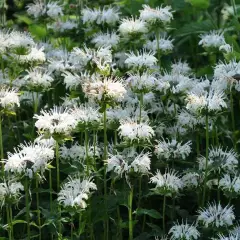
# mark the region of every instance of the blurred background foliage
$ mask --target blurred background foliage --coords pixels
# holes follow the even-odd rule
[[[63,17],[70,18],[74,18],[77,10],[80,13],[78,6],[87,6],[91,8],[107,5],[109,4],[119,6],[124,16],[138,15],[143,4],[147,4],[153,7],[164,5],[170,5],[174,11],[174,20],[169,30],[169,34],[174,40],[174,52],[166,57],[163,62],[163,66],[167,68],[172,59],[180,59],[188,61],[195,70],[197,77],[205,75],[211,76],[212,72],[212,68],[207,62],[214,64],[220,60],[217,55],[214,59],[209,59],[203,48],[198,46],[199,38],[199,34],[213,30],[222,29],[225,33],[225,38],[228,44],[232,45],[234,50],[231,57],[240,60],[240,49],[239,45],[240,35],[240,0],[152,0],[80,0],[76,1],[72,0],[66,0],[63,3],[68,10],[69,15]],[[42,39],[46,38],[47,32],[45,28],[44,19],[42,21],[43,24],[36,23],[26,15],[24,11],[27,4],[32,1],[16,0],[8,0],[7,5],[7,19],[8,27],[16,26],[29,31],[38,39]],[[76,45],[80,46],[84,41],[84,33],[79,29],[77,37],[75,33],[71,37],[57,36],[52,34],[52,40],[56,44],[61,44],[64,39],[66,47],[70,49]],[[237,11],[235,15],[231,12],[233,4],[235,6],[234,10]],[[4,5],[4,0],[1,0],[1,5]]]

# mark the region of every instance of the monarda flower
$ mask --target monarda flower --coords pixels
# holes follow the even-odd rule
[[[212,203],[211,205],[210,202],[206,208],[203,208],[198,211],[198,216],[197,221],[203,225],[207,228],[208,227],[218,228],[223,227],[229,227],[233,225],[233,221],[235,220],[235,216],[233,210],[233,206],[231,206],[227,205],[227,206],[223,208],[220,204]]]
[[[69,176],[66,183],[63,184],[59,193],[58,192],[58,196],[57,200],[61,206],[62,205],[65,208],[70,207],[78,209],[85,209],[87,206],[86,200],[87,201],[92,192],[97,190],[97,186],[93,183],[92,178],[88,178],[80,179],[81,178],[76,176],[74,177]]]

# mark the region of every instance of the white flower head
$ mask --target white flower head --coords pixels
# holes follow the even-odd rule
[[[35,123],[36,128],[41,132],[46,132],[52,134],[58,134],[69,135],[73,129],[77,126],[77,122],[73,115],[72,115],[68,109],[63,109],[62,107],[58,107],[54,106],[54,108],[49,110],[50,111],[41,110],[40,115],[36,114],[35,113],[34,118],[38,120]]]
[[[119,31],[121,35],[125,38],[133,37],[134,36],[141,35],[147,32],[148,30],[146,24],[143,20],[139,19],[134,19],[133,17],[131,18],[124,18],[121,23],[119,27]]]
[[[171,6],[162,7],[158,7],[154,9],[147,5],[143,5],[144,10],[140,10],[140,20],[141,18],[144,22],[145,21],[150,24],[160,23],[164,25],[170,23],[170,22],[173,18],[173,16],[171,10]]]
[[[45,89],[47,90],[51,85],[51,84],[54,80],[51,75],[49,71],[41,67],[35,67],[35,68],[28,70],[27,69],[27,74],[22,78],[23,86],[29,86],[27,87],[31,89],[34,88],[40,88]]]
[[[184,175],[183,175],[182,179],[184,186],[184,188],[191,189],[197,188],[201,182],[202,182],[203,178],[201,178],[200,174],[199,174],[196,172],[189,172]]]
[[[113,48],[117,46],[120,41],[120,37],[115,33],[117,32],[107,33],[109,32],[105,33],[100,32],[100,33],[95,34],[92,40],[91,41],[94,45],[95,43],[95,47],[99,48],[105,46],[111,46]]]
[[[239,240],[240,239],[240,235],[237,233],[233,234],[235,233],[230,233],[226,236],[225,236],[221,234],[219,234],[217,239],[214,240]]]
[[[0,183],[0,203],[2,208],[5,204],[17,204],[21,198],[22,194],[21,193],[24,189],[23,185],[15,179],[13,178],[11,178],[6,181]]]
[[[33,16],[34,18],[38,18],[42,16],[46,13],[46,8],[44,2],[45,1],[39,0],[34,0],[34,2],[29,4],[26,6],[27,10],[27,14]]]
[[[9,108],[11,109],[16,106],[20,107],[19,94],[16,89],[12,89],[4,87],[3,86],[0,90],[0,105],[1,107],[6,109]]]
[[[176,138],[170,141],[168,138],[166,142],[164,139],[160,141],[158,141],[158,143],[155,147],[155,153],[156,153],[158,157],[162,157],[167,160],[180,159],[186,159],[186,158],[191,152],[191,141],[186,142],[188,143],[182,144],[182,142],[177,142]]]
[[[47,10],[46,12],[49,17],[54,18],[54,19],[59,17],[62,16],[63,16],[62,6],[58,4],[59,3],[55,1],[51,1],[49,2],[48,2],[47,6]]]
[[[190,225],[187,223],[183,223],[181,224],[177,223],[169,229],[169,234],[171,234],[171,240],[194,240],[199,239],[200,235],[200,233],[194,225]]]
[[[233,149],[227,150],[222,150],[224,149],[220,146],[218,147],[216,147],[210,148],[209,152],[208,161],[208,171],[217,172],[221,172],[223,171],[229,173],[233,173],[237,169],[238,163],[238,155]],[[201,170],[205,170],[206,164],[206,159],[203,155],[201,158],[200,156],[198,160],[199,162],[199,169]]]
[[[120,121],[120,127],[118,128],[119,134],[121,137],[132,142],[133,141],[138,141],[136,142],[143,141],[149,141],[155,134],[153,129],[149,124],[148,126],[148,122],[144,122],[138,123],[133,119],[126,119],[128,120]]]
[[[129,57],[125,60],[125,64],[129,67],[128,68],[140,69],[145,68],[150,68],[154,67],[157,63],[158,60],[157,59],[154,55],[155,55],[155,52],[148,52],[145,50],[141,50],[143,51],[138,51],[136,55],[134,52],[126,53],[127,57]]]
[[[150,158],[150,154],[149,152],[147,153],[142,153],[136,157],[130,165],[130,169],[132,168],[134,172],[142,174],[148,174],[150,169],[151,160]]]
[[[121,154],[115,155],[110,154],[110,155],[107,161],[107,170],[108,172],[112,171],[118,175],[118,176],[122,177],[123,174],[127,173],[127,172],[129,168],[128,163],[124,157],[125,156],[119,155]]]
[[[203,34],[200,35],[201,41],[200,39],[199,45],[201,45],[205,48],[218,48],[223,45],[225,44],[225,39],[222,31],[218,31],[214,30],[209,33]]]
[[[142,74],[138,73],[134,74],[130,74],[130,76],[126,79],[128,85],[132,88],[134,92],[142,92],[146,93],[151,91],[155,87],[157,80],[157,79],[154,74],[152,74],[148,72],[143,72]]]
[[[153,177],[150,178],[150,182],[156,185],[154,189],[153,190],[160,193],[161,194],[166,195],[176,193],[178,193],[184,186],[182,179],[179,176],[178,172],[177,172],[174,170],[167,170],[163,175],[158,169],[156,173]]]
[[[161,53],[166,54],[170,53],[173,49],[173,47],[174,47],[172,42],[174,41],[168,38],[161,38],[160,37],[159,42],[155,39],[153,41],[149,40],[148,40],[144,46],[144,48],[145,48],[152,51],[157,52],[159,50]]]
[[[93,191],[97,190],[97,187],[91,178],[85,178],[82,180],[77,176],[73,178],[69,176],[66,183],[63,184],[60,191],[58,195],[57,201],[64,207],[73,207],[77,208],[84,209],[88,206],[87,205],[86,201],[88,200],[89,196]]]
[[[126,93],[126,90],[124,85],[122,79],[114,78],[116,79],[110,78],[104,78],[103,81],[99,80],[95,80],[84,83],[83,88],[83,90],[87,97],[99,101],[112,102],[112,101],[116,102],[120,102],[123,100]]]
[[[198,213],[199,213],[197,221],[202,223],[205,227],[209,227],[209,226],[213,227],[217,227],[217,228],[221,227],[225,227],[232,226],[235,219],[235,216],[233,210],[233,206],[227,206],[223,208],[220,204],[212,203],[211,205],[210,202],[206,208],[203,208],[198,211]]]
[[[239,195],[240,193],[240,177],[236,175],[233,177],[230,176],[230,174],[224,174],[224,176],[220,179],[219,183],[219,187],[227,194],[235,193],[235,194]]]
[[[189,74],[192,70],[187,62],[184,62],[180,60],[179,61],[171,64],[172,73],[178,74],[189,75]]]

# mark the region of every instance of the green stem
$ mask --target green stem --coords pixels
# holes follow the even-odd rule
[[[200,149],[199,138],[198,131],[196,134],[196,140],[197,152],[197,156],[201,155],[200,154]]]
[[[141,123],[142,116],[143,104],[143,92],[141,92],[140,95],[140,110],[139,119],[139,123]]]
[[[53,210],[53,206],[52,191],[53,191],[52,186],[52,173],[50,168],[49,171],[49,186],[50,190],[49,188],[50,194],[50,212],[52,216]]]
[[[138,198],[137,209],[141,208],[140,207],[142,194],[142,177],[141,175],[139,179],[138,192]],[[136,220],[137,216],[137,214],[135,218]]]
[[[56,142],[56,146],[55,150],[56,158],[57,175],[57,192],[59,192],[60,188],[60,170],[59,155],[59,145],[57,141]]]
[[[131,186],[130,189],[128,200],[128,209],[129,225],[129,240],[133,240],[133,226],[132,213],[132,209],[133,193],[133,186]]]
[[[108,221],[107,206],[107,167],[105,163],[104,164],[104,192],[105,210],[105,215],[106,213],[104,224],[105,225],[104,230],[104,239],[107,240],[108,240],[108,231],[109,225]],[[107,160],[108,156],[108,151],[107,144],[108,146],[107,137],[107,107],[105,103],[103,116],[104,128],[104,154],[103,158],[104,162]]]
[[[71,219],[71,240],[73,240],[73,216]]]
[[[36,196],[37,212],[38,223],[39,229],[39,240],[41,240],[41,220],[40,215],[39,200],[39,183],[37,177],[36,179]]]
[[[166,204],[166,195],[164,195],[163,202],[163,215],[162,224],[163,230],[163,234],[165,234],[165,218]]]
[[[10,214],[10,208],[11,208],[7,203],[6,208],[7,217],[8,229],[8,234],[9,240],[12,240],[12,224]]]
[[[145,228],[146,218],[146,214],[144,214],[143,219],[142,230],[142,234],[144,232]]]
[[[231,4],[233,8],[234,12],[235,17],[237,15],[236,6],[235,0],[231,0]]]
[[[233,134],[233,138],[234,150],[237,151],[236,145],[235,132],[235,121],[234,110],[233,97],[232,90],[230,90],[230,96],[231,112],[232,128]]]
[[[217,192],[217,198],[219,204],[220,202],[220,188],[219,187],[220,177],[218,174],[218,179]]]
[[[79,214],[79,225],[78,234],[80,240],[81,230],[81,218],[82,216],[80,211]]]
[[[208,127],[209,129],[208,122],[208,113],[206,116],[206,156],[205,171],[204,183],[203,190],[202,206],[203,207],[205,203],[207,182],[208,168],[208,163],[209,147],[209,131]]]
[[[161,55],[159,46],[160,42],[160,33],[159,28],[156,32],[157,47],[158,61],[160,72],[161,70]]]
[[[86,127],[85,132],[85,155],[87,167],[87,176],[89,176],[89,173],[90,169],[88,168],[90,168],[89,164],[88,149],[88,131]]]
[[[25,200],[26,210],[26,214],[27,230],[27,240],[30,240],[30,209],[29,196],[29,192],[28,179],[29,178],[25,177],[25,186],[24,184],[25,190]]]

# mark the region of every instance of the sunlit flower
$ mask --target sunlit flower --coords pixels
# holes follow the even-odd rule
[[[104,46],[108,46],[115,47],[117,46],[120,40],[120,37],[115,33],[117,32],[107,33],[109,32],[105,33],[100,32],[95,35],[91,41],[97,48]]]
[[[167,38],[160,38],[159,41],[159,45],[158,42],[156,39],[152,41],[148,40],[144,46],[144,48],[148,49],[149,50],[153,50],[151,51],[157,52],[159,50],[162,52],[160,53],[166,54],[170,53],[173,49],[173,47],[174,47],[172,42],[174,41]]]
[[[20,107],[19,94],[16,89],[12,89],[3,87],[0,90],[0,105],[1,107],[6,109],[7,108],[14,108],[12,107],[16,106]]]
[[[46,12],[48,16],[52,18],[56,18],[63,15],[62,8],[63,7],[57,4],[59,3],[55,1],[52,1],[48,2],[47,6],[47,10]]]
[[[223,45],[225,44],[225,39],[222,31],[211,31],[210,33],[202,34],[200,35],[201,41],[200,39],[199,45],[201,45],[205,48],[218,48]]]
[[[39,17],[44,15],[46,11],[46,8],[44,2],[41,0],[35,0],[34,2],[29,4],[26,6],[27,10],[27,13],[35,18],[39,18]]]

